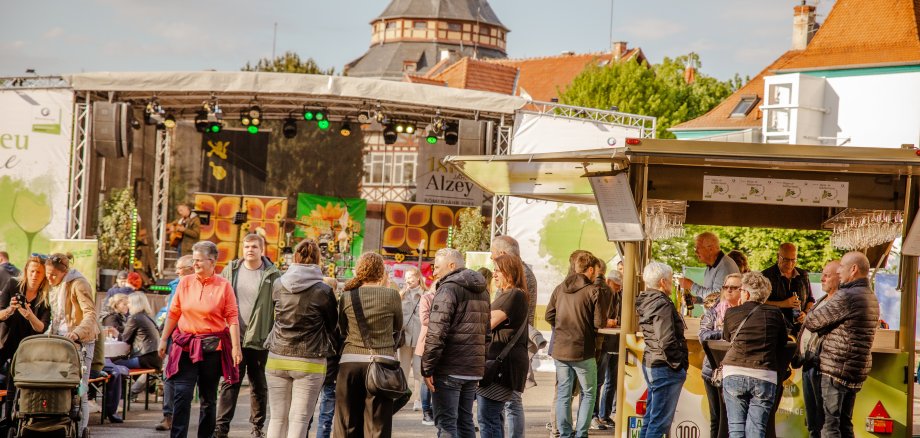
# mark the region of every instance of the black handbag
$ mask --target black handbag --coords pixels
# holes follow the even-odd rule
[[[499,355],[493,360],[487,360],[486,362],[484,375],[479,384],[480,387],[486,387],[500,380],[502,376],[503,361],[520,338],[525,330],[527,330],[528,324],[524,323],[517,331],[513,337],[505,346]]]
[[[719,367],[713,370],[712,377],[710,382],[712,386],[718,388],[722,387],[723,375],[723,365],[720,363]],[[735,339],[742,328],[748,319],[760,306],[760,304],[757,304],[742,321],[739,325],[734,332],[730,341],[730,345],[729,350],[730,351],[734,344]],[[726,351],[726,356],[728,353]]]
[[[372,354],[365,381],[366,389],[369,394],[388,398],[395,400],[405,397],[405,394],[409,391],[405,376],[397,359]],[[356,289],[350,291],[351,299],[356,319],[366,348],[373,350],[369,337],[370,330],[367,324],[361,303]]]

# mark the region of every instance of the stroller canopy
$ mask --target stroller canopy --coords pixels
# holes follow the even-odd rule
[[[11,372],[16,387],[33,386],[77,387],[80,383],[81,375],[81,362],[77,347],[72,341],[63,337],[46,335],[35,335],[26,338],[22,341],[13,358]]]

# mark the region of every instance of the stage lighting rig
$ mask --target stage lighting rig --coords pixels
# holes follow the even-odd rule
[[[202,109],[202,110],[197,111],[196,116],[194,120],[194,125],[197,132],[203,133],[207,131],[209,126],[208,117],[209,114],[207,110]]]
[[[289,116],[288,118],[284,120],[282,131],[284,138],[289,139],[296,137],[297,133],[297,129],[296,120],[292,117]]]
[[[157,99],[154,97],[145,104],[144,119],[146,125],[155,125],[162,124],[164,120],[165,111],[159,103]]]
[[[438,141],[438,132],[434,128],[433,124],[429,124],[425,129],[426,135],[426,142],[429,144],[436,144]]]
[[[348,119],[345,119],[342,123],[339,133],[344,137],[347,137],[351,135],[351,128],[350,123]]]
[[[214,134],[219,133],[222,131],[223,125],[220,121],[209,122],[207,129],[207,132],[212,133]]]
[[[173,114],[172,115],[171,113],[166,115],[164,119],[163,124],[167,129],[171,129],[176,127],[176,120]]]
[[[398,138],[398,134],[393,124],[388,123],[384,125],[383,136],[385,145],[391,145],[395,143]]]
[[[459,126],[457,122],[450,122],[445,125],[444,134],[444,139],[446,144],[451,146],[456,145],[459,139]]]

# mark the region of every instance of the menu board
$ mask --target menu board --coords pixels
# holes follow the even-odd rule
[[[606,176],[595,176],[589,177],[603,223],[609,241],[641,241],[645,239],[645,234],[642,227],[626,173],[621,173],[616,175]]]
[[[848,203],[848,182],[842,181],[826,181],[778,179],[705,175],[704,179],[703,192],[703,201],[714,201],[761,204],[808,206],[821,207],[846,207]]]

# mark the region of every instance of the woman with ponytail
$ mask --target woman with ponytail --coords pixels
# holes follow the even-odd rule
[[[403,328],[401,299],[397,290],[385,286],[388,280],[383,259],[379,254],[368,252],[359,257],[355,271],[355,277],[347,283],[339,305],[339,330],[345,339],[337,381],[336,394],[335,437],[353,437],[386,438],[392,435],[393,400],[368,394],[365,385],[366,376],[372,356],[385,357],[396,360],[397,349],[395,335]],[[360,316],[367,324],[366,344],[358,322]],[[355,297],[361,306],[357,315],[353,304]]]

